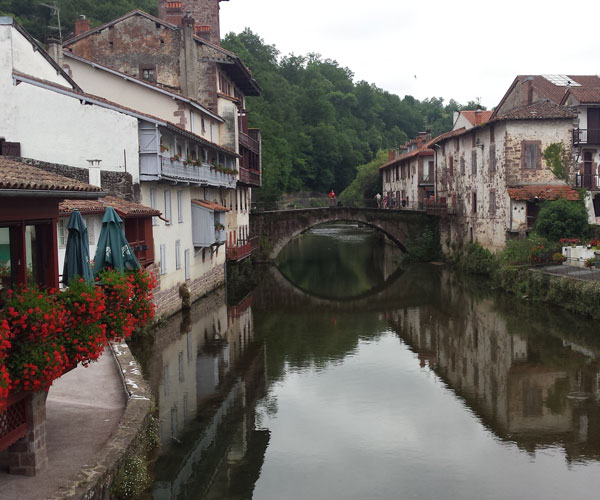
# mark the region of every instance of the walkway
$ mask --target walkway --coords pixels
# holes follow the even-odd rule
[[[549,265],[551,266],[536,267],[534,270],[553,275],[559,276],[563,276],[584,281],[600,281],[600,270],[596,269],[592,270],[568,265]]]
[[[106,349],[99,361],[86,368],[80,366],[57,380],[50,389],[47,402],[47,419],[46,423],[47,439],[48,469],[34,477],[15,476],[0,470],[0,499],[5,500],[39,500],[53,496],[97,454],[115,432],[126,405],[125,393],[117,365],[110,350]]]

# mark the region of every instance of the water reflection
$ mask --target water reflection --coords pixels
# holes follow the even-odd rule
[[[339,223],[315,227],[290,242],[282,251],[277,260],[277,265],[283,274],[300,289],[317,297],[342,300],[365,295],[388,280],[397,271],[402,251],[379,231],[363,226],[347,223]]]
[[[425,498],[429,499],[596,498],[600,483],[600,344],[588,322],[569,315],[495,294],[442,268],[433,266],[412,266],[384,283],[385,273],[369,285],[374,292],[334,301],[329,290],[321,287],[322,296],[314,296],[295,287],[274,268],[264,269],[259,287],[239,304],[227,306],[221,291],[195,304],[189,317],[175,316],[157,333],[143,364],[158,400],[162,446],[155,468],[154,498],[255,499],[370,499]]]

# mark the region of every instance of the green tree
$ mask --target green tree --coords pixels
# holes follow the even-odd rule
[[[547,238],[552,241],[557,241],[562,238],[580,238],[585,236],[589,229],[587,211],[582,201],[570,201],[562,198],[557,200],[544,203],[541,208],[534,227],[536,233]]]

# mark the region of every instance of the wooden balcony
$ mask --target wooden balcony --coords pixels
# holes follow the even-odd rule
[[[190,164],[186,164],[182,159],[176,160],[157,154],[145,154],[140,156],[140,180],[145,181],[159,180],[163,178],[171,181],[216,187],[235,188],[237,181],[236,175],[219,172],[208,164],[204,163],[198,166]]]
[[[257,170],[240,167],[239,176],[239,181],[244,184],[259,187],[261,186],[261,172]]]
[[[226,248],[226,256],[227,260],[232,261],[239,261],[249,257],[252,253],[253,246],[251,241],[244,242],[242,241],[238,241],[237,245]]]
[[[596,174],[587,174],[575,173],[575,187],[579,188],[592,189],[600,189],[600,175]]]
[[[600,144],[600,129],[586,129],[575,128],[573,131],[573,143],[575,146],[584,145],[596,145]]]
[[[240,145],[252,152],[257,154],[260,153],[260,142],[256,139],[245,133],[240,131],[239,134],[239,141]]]

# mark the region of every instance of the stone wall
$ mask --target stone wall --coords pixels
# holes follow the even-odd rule
[[[101,171],[101,186],[108,194],[132,201],[139,201],[139,185],[133,183],[131,174],[122,172],[106,171]],[[53,163],[43,161],[29,158],[11,157],[10,159],[30,165],[45,171],[50,172],[85,183],[89,183],[89,173],[88,169]]]
[[[218,265],[197,279],[186,281],[170,288],[161,289],[160,282],[160,267],[156,264],[154,264],[147,269],[153,272],[158,279],[158,286],[154,293],[154,302],[157,307],[157,316],[171,316],[182,309],[182,297],[180,291],[180,287],[185,284],[190,294],[190,298],[192,302],[196,300],[221,286],[225,283],[225,265]]]

